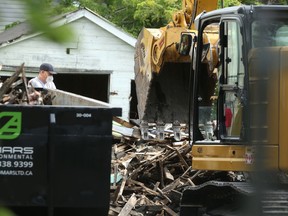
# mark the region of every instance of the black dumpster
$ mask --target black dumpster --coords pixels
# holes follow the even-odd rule
[[[41,106],[13,106],[0,106],[0,205],[9,208],[19,216],[65,215],[90,216],[107,215],[109,207],[111,151],[112,137],[112,116],[121,114],[121,108],[85,107]]]

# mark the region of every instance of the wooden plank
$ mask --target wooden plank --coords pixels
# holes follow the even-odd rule
[[[9,89],[11,86],[16,80],[22,72],[24,68],[24,64],[23,62],[19,69],[18,68],[11,77],[6,80],[5,81],[0,89],[0,98],[2,98],[4,94],[6,94]]]
[[[158,157],[162,157],[164,149],[163,149],[159,151],[151,154],[146,154],[150,156],[150,155],[154,155],[150,157],[145,158],[147,159],[142,161],[141,160],[141,164],[151,163],[152,161],[157,159]],[[163,159],[158,159],[161,160]]]
[[[195,185],[192,181],[191,179],[187,178],[187,182],[188,181],[190,185],[194,187]]]
[[[129,183],[130,182],[136,185],[140,186],[148,193],[152,195],[159,196],[160,194],[158,192],[154,191],[151,189],[147,187],[142,183],[135,180],[129,179]]]
[[[178,178],[177,179],[168,185],[164,188],[162,190],[163,192],[167,192],[174,189],[179,185],[181,184],[181,180],[182,179]]]
[[[122,125],[122,126],[126,126],[124,127],[130,128],[134,127],[134,125],[118,117],[114,116],[113,117],[113,121],[114,121]]]
[[[158,190],[162,196],[170,203],[171,203],[173,202],[169,199],[170,198],[166,196],[160,188],[157,188],[157,192]]]
[[[189,168],[181,175],[182,177],[186,175],[192,168],[190,165]]]
[[[192,180],[204,171],[200,170],[199,170],[191,177],[189,178]]]
[[[163,165],[163,161],[159,161],[158,163],[159,167],[160,177],[160,183],[162,189],[165,185],[164,184],[164,172]]]
[[[164,174],[165,178],[169,180],[174,181],[174,177],[166,166],[164,166]]]
[[[169,215],[174,216],[178,216],[178,214],[176,213],[171,209],[167,206],[165,205],[163,208]]]
[[[125,136],[129,136],[132,137],[133,135],[133,131],[135,131],[131,128],[124,127],[120,125],[113,124],[113,131],[117,132]]]
[[[25,90],[27,98],[28,104],[30,102],[28,88],[27,84],[28,86],[28,82],[26,76],[24,68],[22,71],[22,79],[24,83]],[[24,95],[23,96],[24,98]]]
[[[137,199],[135,193],[133,193],[126,204],[125,205],[122,209],[118,216],[128,216],[132,209],[133,209],[137,202]]]
[[[127,177],[127,170],[125,169],[123,174],[123,178],[120,186],[119,191],[115,196],[115,201],[113,202],[117,202],[119,199],[119,198],[122,194],[126,183]]]
[[[186,162],[183,157],[177,149],[175,149],[176,152],[182,164],[183,164],[186,170],[187,168],[188,170],[189,166]]]
[[[141,190],[142,187],[138,186],[132,186],[134,187],[129,186],[125,186],[124,189],[125,192],[130,192],[128,193],[134,192],[140,190]],[[118,186],[112,186],[114,185],[110,186],[110,191],[113,192],[114,190],[114,192],[120,187]]]
[[[159,180],[157,183],[156,181],[156,185],[155,183],[153,190],[156,191],[160,184]]]

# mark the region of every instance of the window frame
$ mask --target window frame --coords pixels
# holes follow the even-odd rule
[[[244,140],[244,133],[245,127],[244,116],[242,112],[241,121],[241,127],[240,132],[238,136],[227,135],[227,129],[225,125],[225,107],[226,99],[225,97],[227,93],[234,94],[238,96],[243,110],[241,111],[245,113],[245,98],[248,96],[245,94],[246,84],[246,69],[245,64],[246,66],[245,58],[242,57],[246,54],[244,49],[245,45],[245,35],[243,29],[243,25],[241,21],[238,17],[226,17],[221,19],[220,24],[220,37],[222,41],[221,48],[220,56],[221,68],[219,82],[218,112],[219,135],[219,139],[223,141],[232,141],[239,142]],[[239,74],[241,61],[238,61],[236,74],[237,80],[235,83],[235,85],[228,82],[229,76],[228,66],[229,62],[229,48],[227,28],[227,23],[236,23],[240,34],[242,39],[242,47],[238,39],[237,45],[238,47],[238,60],[242,58],[242,67],[243,73],[241,73],[243,77],[242,83],[242,89],[239,88]]]

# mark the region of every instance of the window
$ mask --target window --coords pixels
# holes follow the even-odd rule
[[[270,19],[272,20],[257,20],[252,23],[252,42],[253,47],[261,47],[280,46],[287,46],[288,44],[288,21],[276,20]]]
[[[243,99],[244,77],[243,48],[243,41],[240,30],[240,24],[236,21],[225,21],[222,26],[223,26],[224,37],[227,41],[223,45],[222,51],[223,51],[223,61],[224,66],[221,67],[220,91],[220,95],[222,103],[219,104],[219,106],[224,106],[219,110],[223,113],[220,113],[221,129],[221,138],[240,138],[243,125],[242,124]]]
[[[217,86],[218,72],[219,58],[218,54],[219,40],[219,22],[210,23],[210,24],[206,26],[202,33],[202,42],[201,59],[201,63],[199,64],[197,80],[198,80],[197,103],[197,122],[198,128],[194,131],[194,135],[195,140],[202,140],[209,141],[217,139],[215,131],[216,127],[217,119]]]
[[[198,67],[197,72],[197,76],[198,84],[196,106],[195,110],[196,118],[193,122],[199,126],[193,131],[194,141],[210,141],[222,139],[237,140],[241,139],[243,128],[242,117],[243,105],[244,81],[245,69],[243,59],[243,40],[240,25],[237,20],[225,20],[225,21],[214,23],[206,26],[202,33],[202,48],[197,54],[201,53],[201,62]]]

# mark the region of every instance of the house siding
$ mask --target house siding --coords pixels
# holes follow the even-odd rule
[[[20,0],[0,0],[0,6],[1,4],[0,11],[0,32],[4,31],[6,25],[19,21],[24,21],[26,17],[26,9],[25,2],[24,2]]]

